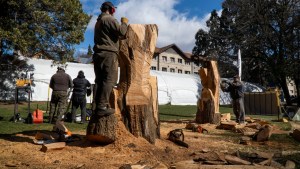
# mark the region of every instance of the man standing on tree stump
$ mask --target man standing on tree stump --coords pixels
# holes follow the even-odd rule
[[[226,81],[222,81],[221,88],[224,92],[229,92],[232,99],[232,101],[233,111],[236,117],[236,122],[240,124],[244,124],[245,123],[245,119],[244,100],[244,86],[240,79],[239,75],[235,75],[233,79],[233,82]]]
[[[115,84],[116,85],[118,77],[118,65],[119,43],[119,38],[126,35],[128,19],[124,17],[121,18],[121,26],[118,22],[113,16],[116,8],[111,2],[108,1],[103,3],[100,9],[102,13],[99,16],[95,25],[94,36],[94,46],[93,48],[94,52],[93,57],[95,76],[95,81],[97,88],[95,98],[95,105],[96,103],[95,113],[99,116],[105,116],[113,114],[115,110],[109,107],[109,98],[113,88]]]

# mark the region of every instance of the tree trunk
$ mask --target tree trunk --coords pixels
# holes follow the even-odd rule
[[[207,123],[218,124],[220,123],[219,102],[219,96],[220,90],[219,92],[220,77],[218,72],[217,63],[214,61],[208,61],[207,64],[207,68],[200,68],[199,73],[201,80],[202,86],[203,86],[201,94],[201,98],[198,101],[198,108],[196,116],[196,122],[202,124]]]
[[[280,84],[282,89],[284,93],[284,96],[286,100],[286,104],[289,105],[291,105],[291,100],[289,92],[287,85],[287,83],[286,76],[281,76],[279,80],[280,80]]]
[[[111,96],[110,101],[111,107],[115,108],[116,112],[114,115],[99,118],[93,115],[88,126],[87,134],[92,140],[104,143],[104,142],[113,142],[115,139],[115,128],[118,120],[122,120],[128,130],[137,137],[141,136],[148,140],[151,143],[155,143],[155,139],[160,137],[158,110],[157,87],[157,78],[150,76],[150,71],[151,63],[155,48],[158,34],[158,29],[156,25],[147,25],[133,24],[128,26],[128,28],[125,39],[120,42],[119,62],[120,70],[120,74],[119,83],[117,88]]]
[[[296,88],[296,93],[297,91],[296,95],[297,93],[296,97],[297,95],[297,106],[300,107],[300,82],[299,78],[296,78],[295,76],[294,80]]]
[[[119,94],[118,103],[120,107],[123,120],[127,129],[135,136],[141,136],[147,139],[149,142],[154,143],[156,138],[160,138],[158,114],[157,83],[156,77],[150,76],[151,63],[155,49],[158,32],[157,25],[130,25],[127,34],[126,40],[121,41],[120,50],[120,56],[119,60],[120,66],[120,80],[118,88]]]

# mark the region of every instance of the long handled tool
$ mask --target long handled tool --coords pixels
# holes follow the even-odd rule
[[[49,102],[50,92],[50,85],[48,88],[48,96],[47,100],[46,113],[48,113],[49,106]]]
[[[68,92],[67,101],[69,97],[71,95],[70,101],[69,99],[69,101],[68,105],[64,113],[65,118],[64,119],[68,121],[72,121],[72,118],[70,119],[68,119],[68,111],[69,111],[72,100],[73,100],[73,92],[72,95],[71,94],[71,92],[73,91],[71,90]],[[72,117],[72,115],[70,116]]]
[[[68,111],[70,107],[73,97],[73,92],[72,94],[68,104],[67,108],[65,112],[65,114],[69,112]],[[68,93],[68,99],[72,91],[71,89]]]

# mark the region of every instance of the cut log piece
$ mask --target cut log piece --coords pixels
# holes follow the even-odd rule
[[[264,166],[245,165],[200,165],[199,163],[195,162],[192,160],[186,160],[188,161],[184,161],[176,162],[174,166],[170,166],[177,169],[277,169],[276,167]]]
[[[221,121],[230,121],[231,119],[231,114],[229,113],[223,113],[225,114],[221,114]]]
[[[206,123],[219,124],[220,122],[219,105],[219,97],[220,93],[219,89],[220,79],[218,71],[217,64],[215,61],[207,61],[207,67],[205,68],[200,68],[199,73],[201,80],[203,88],[201,93],[201,97],[198,101],[198,108],[196,118],[196,122],[201,124]]]
[[[257,134],[256,136],[256,140],[259,142],[267,141],[270,137],[272,134],[273,127],[270,125],[264,125],[261,129]]]
[[[249,123],[251,124],[246,124],[245,128],[246,127],[251,128],[259,130],[262,126],[260,124],[256,123]]]
[[[121,40],[120,47],[119,63],[120,65],[120,78],[118,88],[118,94],[117,98],[120,109],[122,115],[122,119],[127,129],[135,136],[141,136],[147,139],[149,142],[154,143],[156,138],[160,137],[158,112],[157,85],[157,78],[150,76],[151,63],[155,49],[158,33],[158,29],[156,25],[148,25],[132,24],[134,25],[129,25],[125,40]]]
[[[55,142],[57,143],[44,144],[41,149],[41,151],[46,152],[52,150],[59,150],[63,149],[66,145],[66,143],[64,142]]]
[[[222,153],[218,152],[210,152],[206,153],[198,153],[194,159],[193,160],[197,162],[202,161],[219,161],[226,162],[225,157],[226,156]]]
[[[295,169],[296,167],[296,166],[295,162],[291,161],[292,160],[287,160],[285,166],[286,169]]]
[[[292,135],[292,137],[296,140],[300,142],[300,129],[294,129],[291,135]]]
[[[233,121],[228,121],[230,122],[220,122],[222,123],[218,126],[217,127],[218,129],[231,130],[232,130],[236,127],[237,123]]]
[[[228,163],[236,165],[250,165],[251,163],[251,162],[241,159],[235,156],[227,155],[225,155],[225,158]]]
[[[258,131],[259,130],[247,127],[243,127],[241,128],[236,128],[236,132],[241,133],[245,136],[251,136],[255,135]]]

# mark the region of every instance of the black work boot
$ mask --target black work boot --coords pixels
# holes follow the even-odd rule
[[[115,113],[115,109],[104,107],[100,107],[102,108],[96,109],[95,113],[99,116],[108,116]]]

